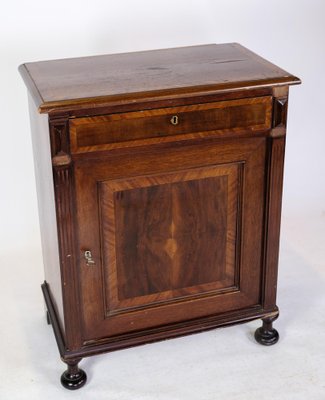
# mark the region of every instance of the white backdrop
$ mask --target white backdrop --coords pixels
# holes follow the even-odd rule
[[[42,0],[19,1],[13,0],[1,3],[0,43],[0,108],[1,118],[0,215],[1,219],[0,240],[0,254],[2,278],[11,264],[11,284],[20,279],[18,274],[25,262],[31,270],[32,276],[26,275],[26,285],[42,276],[39,230],[26,90],[17,70],[18,65],[25,62],[109,53],[122,52],[210,43],[238,42],[302,79],[303,85],[291,87],[289,112],[283,210],[283,217],[303,220],[303,216],[313,215],[325,221],[325,164],[324,160],[325,136],[323,119],[325,111],[325,25],[324,21],[325,9],[324,0],[171,0],[58,0],[50,2]],[[294,229],[304,230],[304,226],[298,224]]]
[[[325,164],[323,160],[325,141],[323,118],[325,110],[325,81],[322,77],[325,70],[325,2],[321,0],[269,0],[265,2],[257,0],[134,0],[88,1],[76,0],[48,2],[39,0],[25,1],[10,0],[2,5],[2,17],[0,26],[1,82],[0,108],[1,116],[1,139],[2,149],[0,174],[1,254],[33,247],[39,247],[39,237],[34,177],[26,92],[17,70],[19,63],[48,59],[181,46],[209,43],[239,42],[302,79],[304,85],[291,88],[289,114],[284,198],[284,213],[325,212]]]

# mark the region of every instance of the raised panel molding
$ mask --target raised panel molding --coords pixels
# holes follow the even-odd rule
[[[127,326],[131,332],[149,330],[156,324],[165,325],[182,321],[186,313],[190,313],[193,318],[202,318],[206,316],[245,307],[258,306],[260,298],[262,236],[266,138],[248,138],[241,141],[229,141],[221,145],[218,141],[193,146],[189,145],[181,148],[159,150],[157,157],[154,152],[144,158],[141,151],[133,153],[132,161],[126,153],[116,157],[113,153],[97,162],[84,161],[79,160],[75,161],[78,219],[82,218],[83,223],[78,228],[81,286],[81,301],[84,306],[83,315],[84,343],[90,343],[110,333],[110,337],[124,333]],[[115,238],[115,220],[114,198],[122,193],[136,193],[137,190],[168,185],[182,181],[211,179],[211,176],[234,175],[233,185],[237,204],[235,263],[236,267],[235,284],[223,284],[212,289],[205,286],[202,293],[188,293],[194,291],[192,286],[180,288],[183,297],[176,297],[175,292],[164,291],[161,299],[155,299],[156,293],[144,293],[147,295],[119,299],[117,295],[119,289],[113,271],[116,276],[116,244],[110,243],[110,238]],[[87,268],[83,255],[86,249],[91,249],[96,266]],[[166,251],[173,253],[175,242],[168,240]],[[249,209],[254,209],[254,213],[247,213]],[[211,172],[220,168],[219,173]],[[197,171],[201,171],[198,179]],[[199,289],[200,283],[194,289]],[[108,281],[112,282],[109,288]],[[168,158],[168,164],[164,162]]]
[[[235,164],[212,166],[173,173],[126,179],[104,181],[98,184],[102,242],[105,283],[104,293],[106,301],[107,316],[133,308],[152,306],[156,303],[187,300],[196,296],[238,290],[239,277],[237,253],[235,243],[239,246],[238,216],[243,162]],[[194,242],[198,248],[193,248]]]

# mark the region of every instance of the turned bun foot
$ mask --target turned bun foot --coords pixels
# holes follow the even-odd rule
[[[61,384],[67,389],[71,390],[75,390],[80,388],[84,386],[87,380],[87,376],[86,374],[82,369],[78,368],[78,362],[70,362],[66,362],[68,366],[67,370],[61,375]]]
[[[258,328],[255,332],[255,338],[258,343],[262,345],[268,346],[273,345],[277,343],[279,339],[279,334],[277,330],[273,328],[273,321],[279,316],[277,315],[275,316],[274,316],[262,319],[263,323],[262,327]]]
[[[255,338],[258,343],[264,345],[268,346],[273,345],[277,343],[279,339],[279,335],[276,329],[272,328],[272,329],[267,331],[262,328],[264,327],[259,327],[255,332]]]

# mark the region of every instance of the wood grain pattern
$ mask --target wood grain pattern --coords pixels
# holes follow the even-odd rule
[[[102,106],[113,101],[128,102],[136,102],[144,98],[166,96],[182,96],[186,93],[216,92],[246,88],[255,88],[272,85],[301,83],[299,79],[265,60],[237,43],[205,45],[130,53],[28,63],[21,65],[19,69],[22,76],[34,99],[35,103],[41,112],[53,112]]]
[[[266,96],[273,96],[273,86],[261,86],[263,87],[242,88],[233,92],[228,90],[216,92],[212,92],[200,91],[185,93],[181,96],[174,94],[162,95],[156,98],[154,95],[139,99],[130,103],[126,100],[113,100],[108,103],[100,104],[95,107],[90,104],[84,108],[75,108],[71,110],[54,110],[49,114],[54,117],[59,117],[64,116],[71,119],[78,118],[109,115],[114,114],[132,112],[141,110],[142,111],[171,107],[188,106],[199,104],[231,100],[254,98]]]
[[[99,191],[99,204],[101,211],[103,251],[107,290],[106,294],[108,313],[131,307],[135,307],[206,292],[236,289],[235,246],[237,221],[239,165],[233,164],[228,166],[214,166],[170,174],[113,181],[100,182]]]
[[[259,138],[228,140],[221,143],[217,140],[179,147],[163,148],[154,148],[144,157],[142,153],[132,152],[132,157],[127,154],[123,155],[111,154],[99,159],[86,159],[75,161],[77,209],[78,220],[83,222],[78,227],[80,255],[80,271],[83,324],[85,341],[110,335],[116,335],[129,330],[135,331],[152,327],[156,324],[161,325],[173,323],[182,320],[186,315],[192,319],[258,304],[261,294],[260,290],[261,268],[261,252],[263,225],[263,209],[265,158],[266,138]],[[237,229],[239,235],[236,239],[236,265],[239,269],[238,290],[230,288],[228,293],[208,294],[203,293],[186,301],[186,297],[180,301],[163,300],[152,307],[146,306],[146,313],[140,308],[109,316],[103,320],[105,312],[105,292],[111,303],[110,290],[118,290],[105,284],[112,279],[108,276],[104,282],[108,268],[115,263],[115,252],[108,250],[110,259],[106,261],[104,246],[108,243],[102,231],[108,232],[108,236],[114,238],[114,225],[109,223],[107,216],[102,214],[102,208],[98,209],[98,188],[101,182],[110,182],[113,191],[114,181],[117,186],[117,191],[121,190],[121,184],[125,183],[123,190],[134,187],[127,180],[138,177],[145,180],[148,175],[167,175],[188,169],[199,168],[216,165],[221,168],[222,164],[237,164],[239,159],[243,164],[243,188],[238,187],[238,193],[242,199],[243,218]],[[91,249],[96,263],[96,268],[87,268],[82,257],[84,249]],[[113,197],[106,194],[105,199],[112,202],[108,208],[114,209]]]
[[[32,128],[46,279],[42,289],[62,359],[70,366],[64,376],[66,385],[84,383],[86,375],[76,366],[82,357],[262,317],[265,322],[255,335],[260,343],[273,344],[279,337],[271,323],[278,314],[276,295],[284,156],[289,85],[300,83],[299,79],[237,44],[232,43],[52,61],[23,64],[19,69],[30,93]],[[179,120],[175,126],[169,122],[175,114]],[[91,251],[91,264],[84,255]],[[36,111],[49,115],[36,117]]]
[[[202,137],[212,137],[252,132],[265,131],[271,128],[272,104],[271,96],[244,99],[187,106],[158,109],[136,112],[86,118],[77,118],[70,121],[71,153],[87,153],[94,151],[154,143],[159,139],[159,142],[167,142]],[[177,126],[171,123],[172,116],[177,116],[178,120]]]

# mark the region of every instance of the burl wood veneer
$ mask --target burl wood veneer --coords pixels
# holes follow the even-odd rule
[[[278,334],[271,324],[277,317],[276,292],[283,170],[288,94],[288,85],[301,83],[298,79],[237,44],[199,46],[134,53],[28,63],[19,68],[30,94],[30,109],[46,282],[42,286],[49,319],[52,324],[62,359],[68,366],[60,380],[69,389],[80,388],[86,381],[86,373],[77,366],[83,357],[126,347],[260,318],[264,325],[254,334],[259,343],[269,345],[277,342]]]

